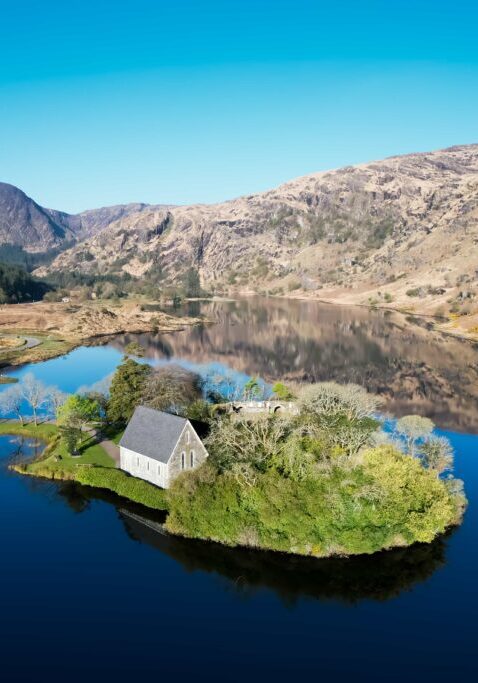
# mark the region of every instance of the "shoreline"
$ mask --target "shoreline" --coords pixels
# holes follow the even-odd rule
[[[214,324],[214,321],[201,318],[176,317],[170,313],[158,312],[156,314],[146,313],[140,317],[137,312],[138,302],[133,300],[117,306],[106,307],[105,302],[94,302],[93,306],[77,305],[80,312],[94,311],[104,305],[103,311],[122,311],[122,324],[113,329],[100,331],[89,335],[69,336],[53,333],[49,334],[46,328],[41,329],[39,325],[30,327],[16,325],[12,326],[2,320],[2,313],[15,312],[26,307],[35,306],[35,313],[39,312],[41,304],[11,304],[0,309],[0,337],[16,335],[26,340],[34,335],[38,343],[32,346],[25,343],[17,347],[0,349],[0,374],[27,364],[38,363],[66,355],[80,346],[104,345],[117,336],[125,334],[164,334],[181,331],[190,326],[205,324]],[[288,301],[297,301],[314,302],[330,306],[349,308],[357,307],[372,310],[381,310],[401,315],[408,325],[407,317],[411,316],[433,324],[431,331],[472,344],[478,344],[478,333],[471,333],[452,326],[457,320],[452,318],[445,321],[425,311],[412,311],[378,302],[373,304],[345,301],[339,298],[308,296],[303,294],[291,295],[265,295],[247,290],[229,296],[195,299],[190,301],[232,302],[242,298],[262,297]],[[162,317],[162,324],[153,325],[151,318]],[[128,319],[128,308],[135,311]],[[64,305],[47,304],[48,308]]]
[[[399,314],[405,317],[410,316],[434,323],[433,327],[431,331],[437,332],[454,338],[474,344],[478,344],[478,332],[471,333],[450,327],[457,319],[453,318],[444,319],[432,314],[421,311],[414,311],[383,304],[379,302],[373,305],[369,303],[344,301],[340,299],[326,298],[298,295],[276,295],[267,295],[267,297],[283,300],[293,300],[309,302],[314,302],[328,305],[353,308],[354,307],[363,308],[371,310],[382,310]],[[243,293],[241,296],[265,296],[260,294]]]
[[[114,304],[101,301],[66,306],[62,303],[12,304],[0,308],[0,338],[8,338],[14,335],[24,338],[26,342],[17,347],[0,347],[0,373],[27,364],[41,362],[65,355],[81,346],[103,345],[118,335],[131,334],[163,334],[182,331],[189,326],[213,323],[207,319],[190,317],[178,317],[162,311],[143,311],[142,306],[148,303],[136,300],[128,300]],[[37,343],[29,345],[27,340],[34,337]]]

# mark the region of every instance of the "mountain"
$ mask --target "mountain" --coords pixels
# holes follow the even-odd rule
[[[20,247],[29,252],[46,252],[52,249],[64,247],[93,236],[98,233],[111,223],[132,214],[139,214],[149,206],[141,203],[136,203],[106,207],[85,211],[75,215],[42,207],[15,186],[5,183],[0,183],[0,245],[14,245]]]
[[[46,251],[68,241],[75,239],[74,234],[66,222],[61,221],[52,213],[40,206],[19,189],[14,186],[4,183],[0,183],[0,244],[10,244],[19,246],[31,251]]]
[[[104,227],[91,238],[59,255],[47,270],[79,269],[84,272],[119,273],[123,271],[139,277],[159,263],[166,281],[174,281],[187,267],[196,267],[206,288],[219,290],[229,287],[277,292],[298,290],[359,292],[382,288],[395,283],[393,289],[416,288],[419,298],[430,290],[450,289],[461,276],[464,282],[476,281],[478,259],[478,145],[467,145],[429,153],[413,154],[301,177],[267,192],[242,197],[216,205],[179,206],[170,208],[141,206],[141,210],[128,212]]]

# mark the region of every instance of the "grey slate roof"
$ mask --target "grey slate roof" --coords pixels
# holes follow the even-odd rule
[[[119,445],[163,463],[167,463],[188,420],[184,418],[142,406],[138,406],[135,411],[120,441]]]

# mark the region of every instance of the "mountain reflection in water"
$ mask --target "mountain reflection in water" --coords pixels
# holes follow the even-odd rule
[[[385,397],[385,408],[397,416],[413,412],[431,417],[439,427],[456,431],[478,432],[478,346],[432,331],[430,322],[386,310],[370,310],[364,307],[342,307],[307,301],[252,297],[229,302],[192,302],[193,310],[186,308],[182,312],[202,315],[216,323],[187,328],[181,332],[159,335],[124,335],[114,339],[110,344],[121,351],[134,338],[145,347],[147,360],[172,361],[204,367],[217,363],[246,375],[258,375],[269,383],[281,378],[287,382],[335,380],[341,382],[356,382]]]

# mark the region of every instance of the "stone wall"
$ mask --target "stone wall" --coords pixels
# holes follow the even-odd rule
[[[172,456],[169,462],[169,484],[183,471],[196,468],[204,462],[208,456],[207,451],[190,423],[187,423],[175,448]],[[191,453],[193,453],[193,463],[191,463]],[[184,454],[184,468],[183,463],[182,454]]]

